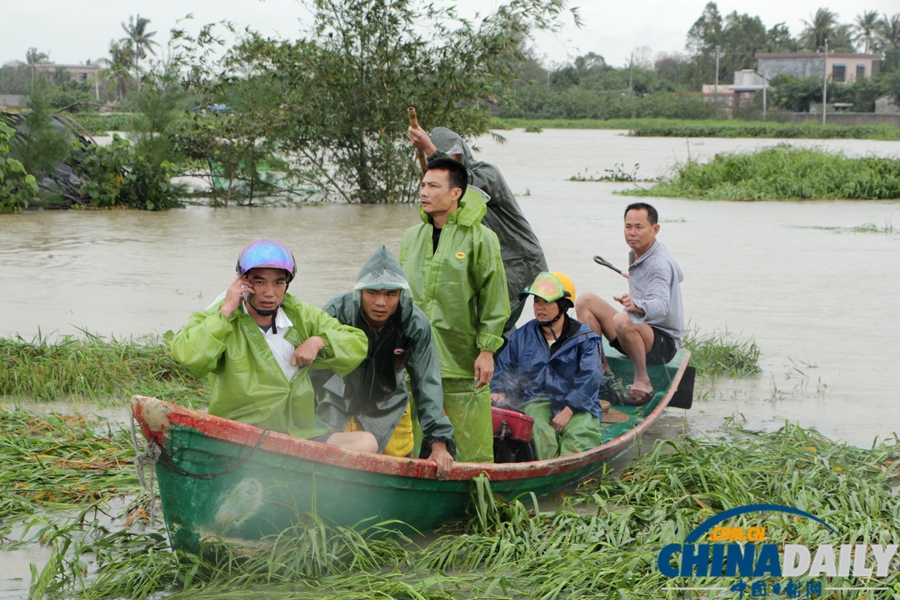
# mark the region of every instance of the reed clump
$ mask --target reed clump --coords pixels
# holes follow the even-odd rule
[[[39,335],[29,342],[22,338],[0,338],[0,396],[43,401],[51,401],[76,397],[94,400],[125,399],[137,394],[175,401],[183,405],[202,405],[209,401],[205,383],[197,381],[176,361],[167,347],[155,341],[141,342],[129,339],[108,339],[85,332],[84,337],[66,336],[53,342]]]
[[[720,153],[707,163],[690,160],[677,166],[671,176],[650,188],[626,190],[618,193],[634,196],[679,197],[712,200],[739,200],[744,201],[769,200],[900,199],[900,159],[874,157],[852,158],[818,149],[798,148],[783,144],[752,153]]]
[[[696,370],[698,375],[704,378],[713,379],[722,376],[737,378],[751,377],[762,372],[759,362],[760,356],[759,348],[754,339],[743,339],[727,331],[723,332],[700,333],[696,328],[689,328],[685,333],[682,342],[684,348],[691,351],[691,364]]]
[[[788,424],[773,433],[760,433],[737,428],[710,438],[685,437],[659,443],[622,472],[604,474],[586,483],[556,511],[541,511],[536,498],[508,500],[492,493],[487,479],[474,479],[470,520],[453,525],[438,539],[419,548],[409,540],[383,537],[391,523],[355,530],[326,526],[313,515],[300,516],[296,529],[274,539],[270,550],[251,556],[224,553],[216,561],[168,549],[161,529],[142,532],[97,527],[83,520],[79,527],[60,528],[47,538],[56,550],[45,568],[32,576],[32,598],[59,595],[87,598],[142,598],[172,593],[174,598],[411,598],[422,599],[470,597],[521,598],[632,598],[637,600],[676,597],[661,589],[668,586],[714,587],[732,584],[720,578],[665,579],[656,566],[658,552],[667,544],[680,542],[700,523],[726,509],[751,504],[780,504],[809,512],[836,530],[835,534],[812,520],[772,513],[737,516],[729,525],[765,526],[767,544],[889,544],[900,520],[900,508],[892,491],[900,482],[900,447],[896,438],[863,449],[830,440],[814,431]],[[828,586],[848,589],[876,585],[900,592],[900,571],[894,570],[881,579],[845,577],[830,581]]]

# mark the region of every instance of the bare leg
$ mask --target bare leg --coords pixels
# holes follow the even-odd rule
[[[363,431],[357,431],[353,432],[340,432],[332,434],[328,439],[326,443],[357,451],[375,453],[378,451],[378,444],[376,438],[371,433]]]
[[[652,328],[645,323],[637,324],[632,323],[627,312],[616,313],[613,319],[615,328],[619,342],[633,362],[635,375],[632,388],[636,390],[651,392],[653,391],[646,365],[646,354],[653,345],[654,335]]]
[[[575,309],[578,321],[587,324],[597,335],[605,335],[608,341],[616,340],[617,335],[613,320],[618,311],[612,306],[597,295],[590,292],[585,292],[577,297]],[[611,370],[604,355],[603,366],[604,371]]]

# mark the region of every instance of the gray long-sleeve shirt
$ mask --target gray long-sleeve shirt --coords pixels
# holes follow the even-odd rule
[[[684,330],[683,302],[679,283],[683,280],[683,273],[664,245],[656,240],[649,250],[636,261],[633,250],[629,255],[629,294],[636,306],[644,311],[644,316],[633,312],[628,313],[632,322],[636,324],[645,323],[663,331],[673,337],[679,348]]]

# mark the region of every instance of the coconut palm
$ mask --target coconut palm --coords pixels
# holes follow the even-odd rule
[[[807,26],[801,35],[801,42],[808,50],[817,51],[824,48],[826,39],[834,39],[838,25],[837,20],[837,14],[826,8],[819,8],[814,15],[811,16],[811,21],[802,21]]]
[[[877,11],[865,11],[856,17],[854,24],[852,25],[853,33],[853,40],[857,45],[858,49],[861,44],[864,53],[869,53],[878,49],[878,39],[877,35],[879,27],[879,17]]]
[[[102,59],[104,66],[99,75],[104,78],[115,82],[118,98],[121,101],[125,96],[131,69],[134,68],[134,56],[130,42],[124,41],[113,41],[110,43],[109,58]]]
[[[879,22],[879,26],[878,31],[883,44],[882,49],[900,50],[900,13],[889,17],[886,13]]]
[[[38,49],[34,47],[30,47],[26,52],[26,63],[28,66],[31,73],[31,83],[34,84],[35,73],[37,65],[47,63],[49,59],[49,55],[45,53],[38,51]]]
[[[130,47],[133,59],[133,65],[138,81],[138,87],[140,90],[140,72],[139,61],[147,57],[148,52],[155,56],[156,53],[153,47],[159,45],[155,40],[151,39],[157,32],[147,32],[146,30],[151,20],[139,16],[130,16],[128,24],[122,23],[122,27],[128,36],[119,42],[124,43]]]

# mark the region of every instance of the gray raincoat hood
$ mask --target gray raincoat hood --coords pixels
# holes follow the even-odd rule
[[[476,162],[474,156],[465,141],[456,132],[444,127],[437,127],[432,130],[430,135],[432,142],[439,151],[449,155],[456,154],[462,155],[462,163],[467,166]]]
[[[374,290],[397,289],[409,291],[409,285],[400,264],[386,246],[382,244],[365,264],[359,273],[357,281],[354,287],[355,290]]]

